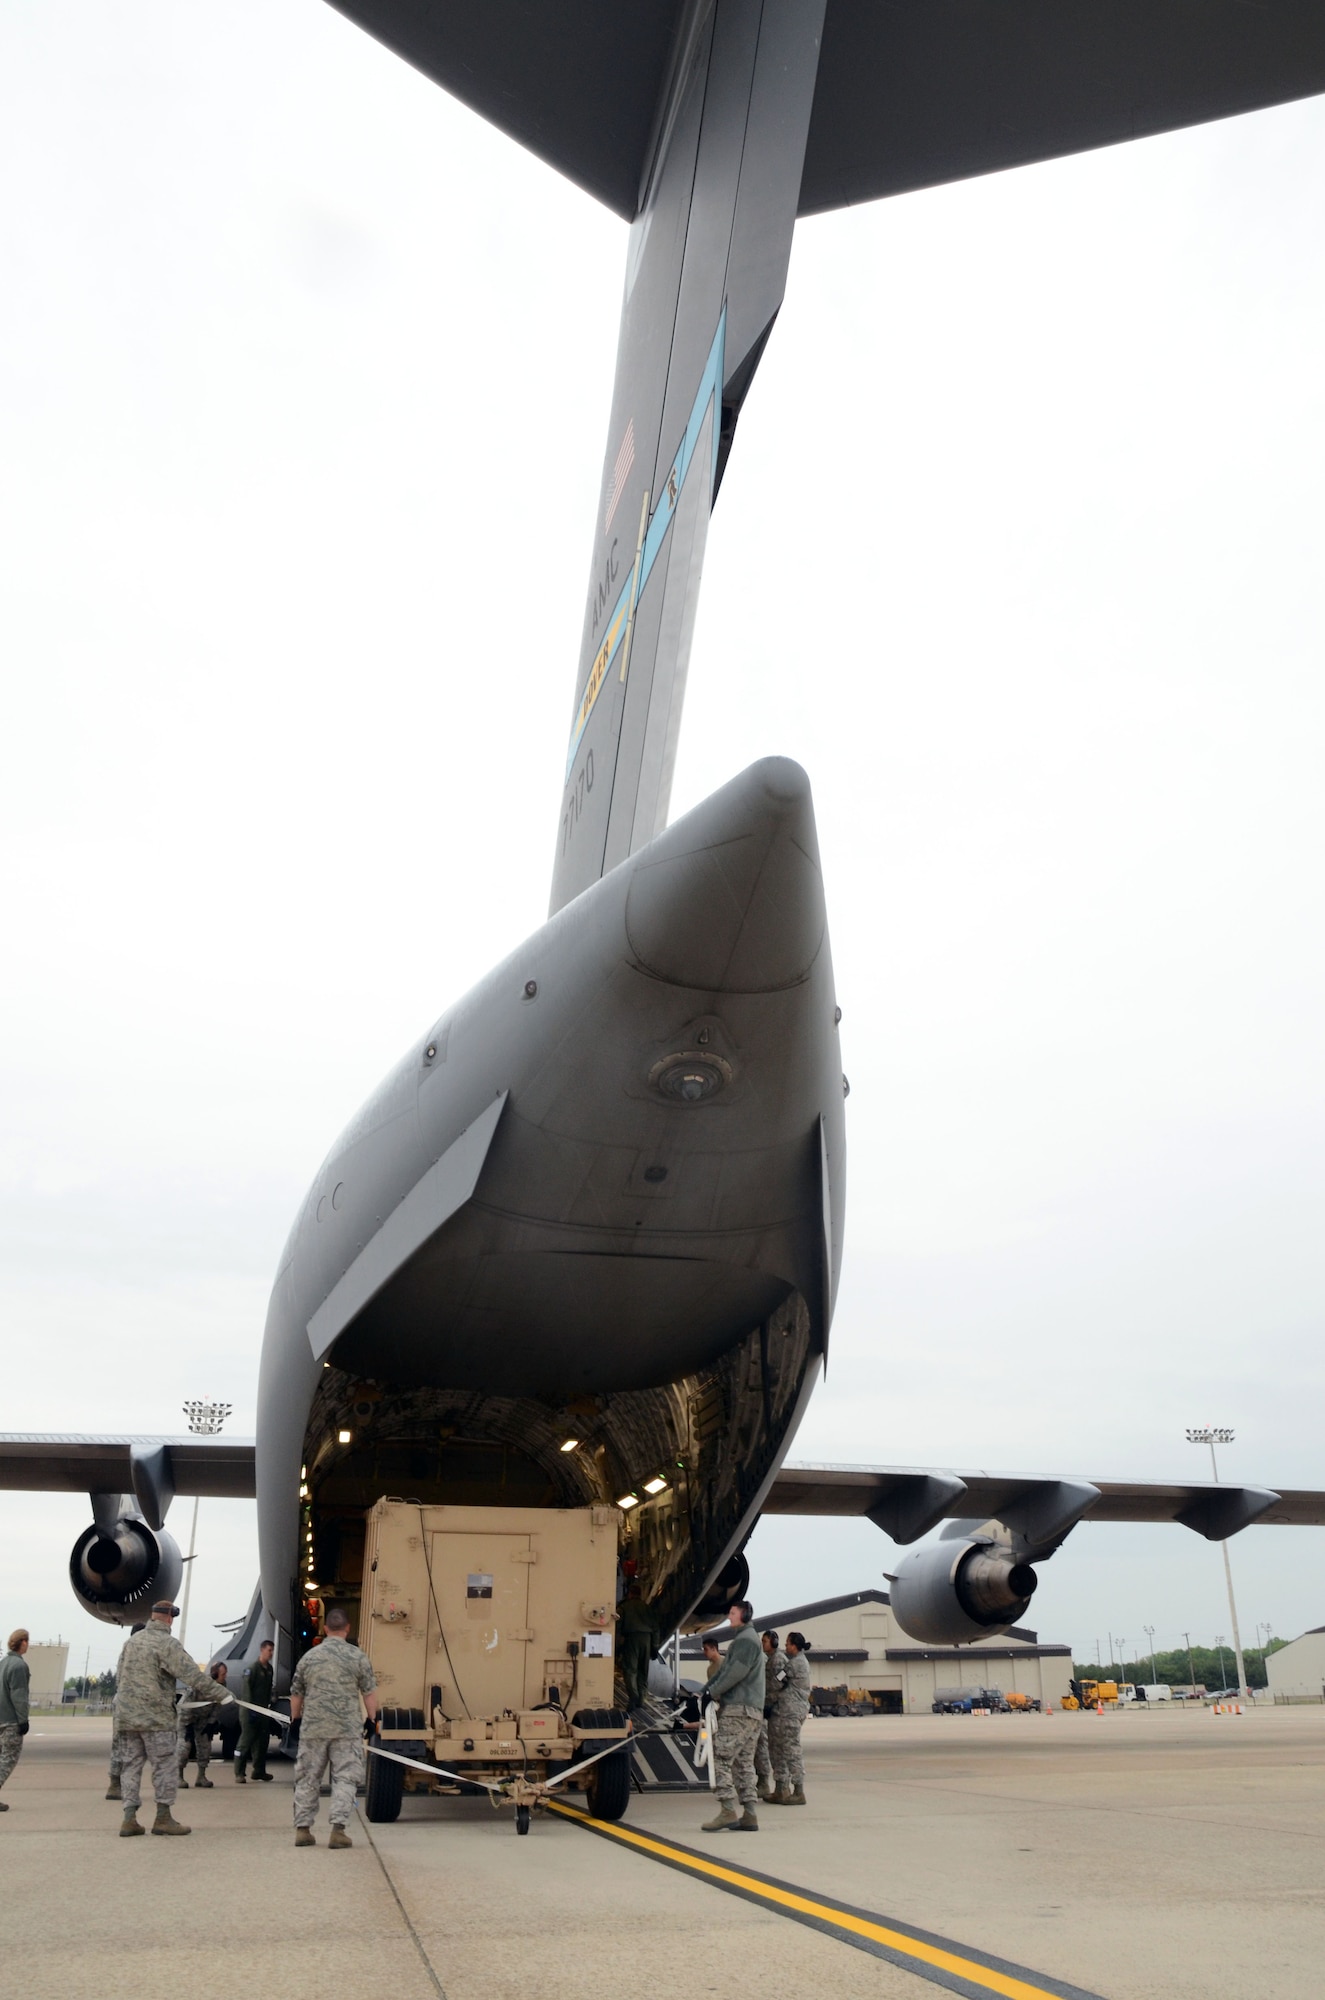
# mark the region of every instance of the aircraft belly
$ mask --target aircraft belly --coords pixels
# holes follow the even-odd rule
[[[792,1290],[788,1280],[747,1265],[719,1262],[710,1257],[546,1251],[496,1251],[460,1262],[441,1255],[421,1258],[335,1347],[335,1365],[403,1384],[480,1388],[490,1393],[531,1396],[617,1391],[663,1385],[709,1364],[732,1344],[734,1328],[745,1330],[766,1318]]]

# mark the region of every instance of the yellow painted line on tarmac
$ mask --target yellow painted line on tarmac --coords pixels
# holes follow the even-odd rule
[[[956,1991],[970,1995],[996,1994],[1004,2000],[1100,2000],[1078,1987],[909,1928],[900,1928],[895,1921],[817,1896],[769,1876],[725,1865],[689,1848],[616,1823],[595,1820],[582,1810],[548,1799],[546,1809],[583,1826],[587,1830],[810,1925]]]

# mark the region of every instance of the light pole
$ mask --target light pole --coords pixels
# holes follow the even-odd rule
[[[1193,1699],[1195,1698],[1196,1688],[1190,1636],[1189,1632],[1184,1632],[1184,1638],[1188,1657],[1189,1671],[1189,1682]]]
[[[232,1405],[208,1400],[191,1400],[182,1406],[191,1435],[214,1436],[221,1432],[224,1422],[232,1412]],[[186,1561],[184,1590],[179,1637],[181,1645],[185,1643],[188,1622],[191,1586],[195,1556],[199,1498],[195,1494],[192,1515],[189,1550]]]
[[[1235,1603],[1227,1537],[1221,1542],[1227,1589],[1239,1691],[1250,1700]],[[1214,1481],[1219,1483],[1215,1447],[1216,1443],[1231,1443],[1236,1435],[1231,1428],[1205,1426],[1185,1430],[1188,1442],[1207,1445],[1210,1451]]]
[[[1158,1685],[1155,1651],[1153,1645],[1155,1629],[1152,1625],[1147,1624],[1144,1628],[1150,1644],[1150,1654],[1152,1662],[1152,1685]]]
[[[1224,1639],[1223,1635],[1215,1634],[1215,1643],[1218,1654],[1219,1660],[1221,1687],[1221,1693],[1226,1686],[1226,1671],[1223,1659],[1223,1653]]]

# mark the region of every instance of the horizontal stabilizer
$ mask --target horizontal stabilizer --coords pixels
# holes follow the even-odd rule
[[[938,0],[828,0],[798,209],[804,215],[1210,121],[1325,91],[1325,8],[1313,0]],[[625,219],[638,214],[660,133],[659,108],[691,9],[681,0],[581,0],[559,7],[508,0],[331,0],[340,12]]]

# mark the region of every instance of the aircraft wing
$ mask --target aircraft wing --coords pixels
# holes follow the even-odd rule
[[[828,0],[798,211],[809,214],[1242,113],[1325,91],[1325,8],[1313,0],[885,0]],[[330,0],[339,11],[621,216],[634,219],[658,139],[657,108],[692,10],[685,0],[578,0],[558,7],[534,0]]]
[[[1213,1540],[1221,1540],[1250,1524],[1325,1525],[1325,1492],[1310,1490],[1283,1491],[1219,1483],[1166,1483],[1058,1478],[943,1469],[788,1463],[778,1472],[762,1510],[765,1514],[868,1517],[898,1542],[915,1541],[943,1519],[996,1519],[1049,1539],[1083,1519],[1118,1522],[1177,1522]]]
[[[159,1487],[162,1473],[171,1493],[184,1496],[251,1498],[255,1496],[254,1445],[253,1439],[124,1435],[99,1437],[80,1435],[0,1434],[0,1490],[138,1493],[147,1467],[150,1479]]]

